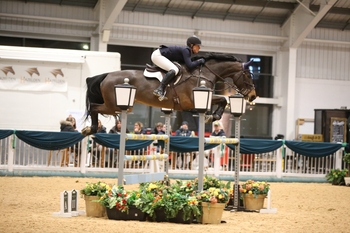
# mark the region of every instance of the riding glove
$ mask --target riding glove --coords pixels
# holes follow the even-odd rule
[[[205,63],[205,59],[204,58],[200,58],[199,60],[198,58],[198,65],[201,65]]]

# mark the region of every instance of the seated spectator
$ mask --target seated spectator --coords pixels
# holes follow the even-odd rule
[[[143,124],[139,121],[137,122],[135,122],[134,125],[134,129],[133,133],[136,134],[145,134],[148,132],[143,128]]]
[[[165,131],[163,131],[163,126],[164,126],[162,122],[158,122],[155,127],[151,132],[151,134],[165,134]]]
[[[224,131],[221,126],[221,123],[219,121],[215,121],[213,125],[214,125],[214,129],[212,133],[211,132],[211,136],[226,136]]]
[[[73,118],[71,117],[67,117],[66,120],[64,120],[60,121],[60,129],[61,133],[63,131],[74,132],[78,131],[73,127]]]
[[[193,134],[192,132],[188,130],[188,123],[187,121],[183,121],[181,127],[177,130],[176,131],[175,136],[192,136]]]
[[[97,162],[98,161],[100,160],[100,156],[102,149],[102,145],[99,144],[94,141],[93,144],[93,152],[94,158]],[[97,133],[107,133],[106,131],[106,127],[103,126],[100,120],[98,120],[98,124]],[[103,155],[103,159],[104,161],[104,157]],[[103,160],[102,163],[104,162]]]
[[[120,134],[121,128],[121,121],[117,119],[116,118],[115,126],[114,126],[110,129],[109,133],[116,133]],[[126,129],[126,133],[130,133],[128,129]]]
[[[188,123],[187,121],[183,121],[181,126],[176,132],[175,136],[185,136],[190,137],[194,135],[194,132],[192,132],[189,130],[188,129]],[[186,169],[191,167],[191,164],[190,160],[186,165],[185,159],[186,161],[190,154],[191,153],[186,153],[186,157],[185,158],[185,153],[179,153],[181,154],[177,156],[179,162],[178,163],[176,167]],[[179,161],[179,157],[181,157],[181,161]],[[195,155],[194,154],[193,159],[195,159]]]

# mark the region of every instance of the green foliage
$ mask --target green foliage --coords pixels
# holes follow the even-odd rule
[[[99,197],[103,196],[107,189],[110,188],[110,185],[107,185],[106,183],[99,181],[96,183],[92,183],[86,182],[86,184],[84,188],[80,190],[80,194],[82,195],[89,196],[99,196]]]
[[[111,189],[109,185],[109,187],[104,194],[99,200],[98,202],[104,206],[110,209],[115,208],[120,211],[123,212],[127,212],[129,211],[129,207],[135,205],[136,201],[140,198],[140,193],[137,191],[126,191],[123,186],[120,186],[114,185]]]
[[[344,161],[350,165],[350,153],[345,153],[343,158],[343,162]]]
[[[333,169],[328,173],[326,175],[327,182],[328,181],[332,183],[332,184],[339,185],[343,183],[344,178],[347,174],[348,173],[348,169],[342,169],[344,170],[338,169]]]
[[[156,210],[160,210],[164,211],[165,216],[167,219],[176,217],[180,210],[183,212],[183,221],[189,220],[193,215],[199,219],[200,211],[193,187],[193,182],[186,182],[176,181],[175,183],[169,186],[162,182],[145,183],[140,186],[140,198],[135,204],[137,207],[154,219],[156,218]]]

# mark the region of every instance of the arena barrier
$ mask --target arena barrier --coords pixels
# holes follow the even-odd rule
[[[74,146],[67,157],[66,150],[44,150],[30,145],[18,138],[13,130],[5,136],[0,129],[0,163],[0,176],[34,176],[76,176],[115,177],[117,167],[119,150],[105,147],[104,158],[94,151],[97,146],[93,145],[92,140],[86,137]],[[287,141],[276,148],[271,149],[267,152],[255,151],[250,151],[251,145],[255,146],[260,143],[268,143],[273,144],[277,141],[271,140],[249,139],[245,140],[241,139],[240,168],[240,176],[242,180],[250,178],[260,180],[279,181],[326,182],[325,175],[332,169],[338,168],[342,169],[347,166],[343,160],[344,146],[338,144],[339,148],[334,152],[317,156],[322,151],[321,146],[338,146],[334,143],[319,143]],[[228,180],[232,180],[234,176],[234,151],[224,143],[219,145],[205,152],[206,174]],[[169,151],[167,161],[169,165],[168,174],[170,178],[180,178],[185,177],[190,180],[198,175],[196,163],[198,156],[198,151],[186,152]],[[151,160],[146,161],[142,166],[132,166],[142,161],[136,156],[137,161],[127,160],[124,167],[125,174],[148,173],[155,172],[158,167],[161,172],[162,163],[157,160],[159,166],[154,166],[155,162]],[[310,147],[317,144],[316,156],[306,156],[291,148],[287,143],[294,143],[297,149]],[[156,154],[157,149],[152,144],[144,150],[127,151],[126,155],[149,155]],[[78,152],[78,158],[74,159],[75,155],[73,151]],[[48,143],[44,139],[41,143]],[[247,151],[242,151],[242,147],[244,147]],[[64,162],[62,167],[62,159]]]

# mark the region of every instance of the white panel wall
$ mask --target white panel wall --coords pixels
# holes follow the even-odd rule
[[[316,79],[341,80],[350,81],[350,45],[326,44],[314,43],[308,42],[303,44],[298,50],[297,67],[297,77]]]
[[[0,90],[0,107],[1,111],[0,118],[0,129],[19,129],[38,130],[59,131],[60,127],[59,121],[66,119],[70,112],[76,116],[77,123],[82,123],[82,116],[85,112],[86,78],[95,75],[120,70],[120,53],[109,53],[86,51],[51,49],[45,49],[21,47],[0,46],[0,58],[4,53],[9,51],[13,56],[18,57],[24,53],[30,52],[35,54],[35,58],[25,57],[25,60],[20,60],[21,66],[35,67],[39,70],[44,66],[48,64],[57,68],[61,68],[68,83],[68,88],[66,92],[42,91],[26,91],[4,90]],[[65,58],[73,54],[77,54],[85,57],[85,63],[72,63],[66,62]],[[110,128],[114,125],[114,119],[104,118],[100,118],[104,125]],[[48,57],[55,58],[56,62],[42,61],[36,61],[38,53],[43,58]],[[11,62],[14,67],[18,60],[0,59],[0,64],[0,68],[5,63]],[[76,126],[80,129],[84,126],[80,124]],[[2,71],[0,76],[6,76]]]
[[[350,82],[348,81],[327,80],[298,78],[296,83],[295,112],[295,118],[314,118],[314,109],[340,109],[341,106],[347,106],[348,109],[350,109]]]

